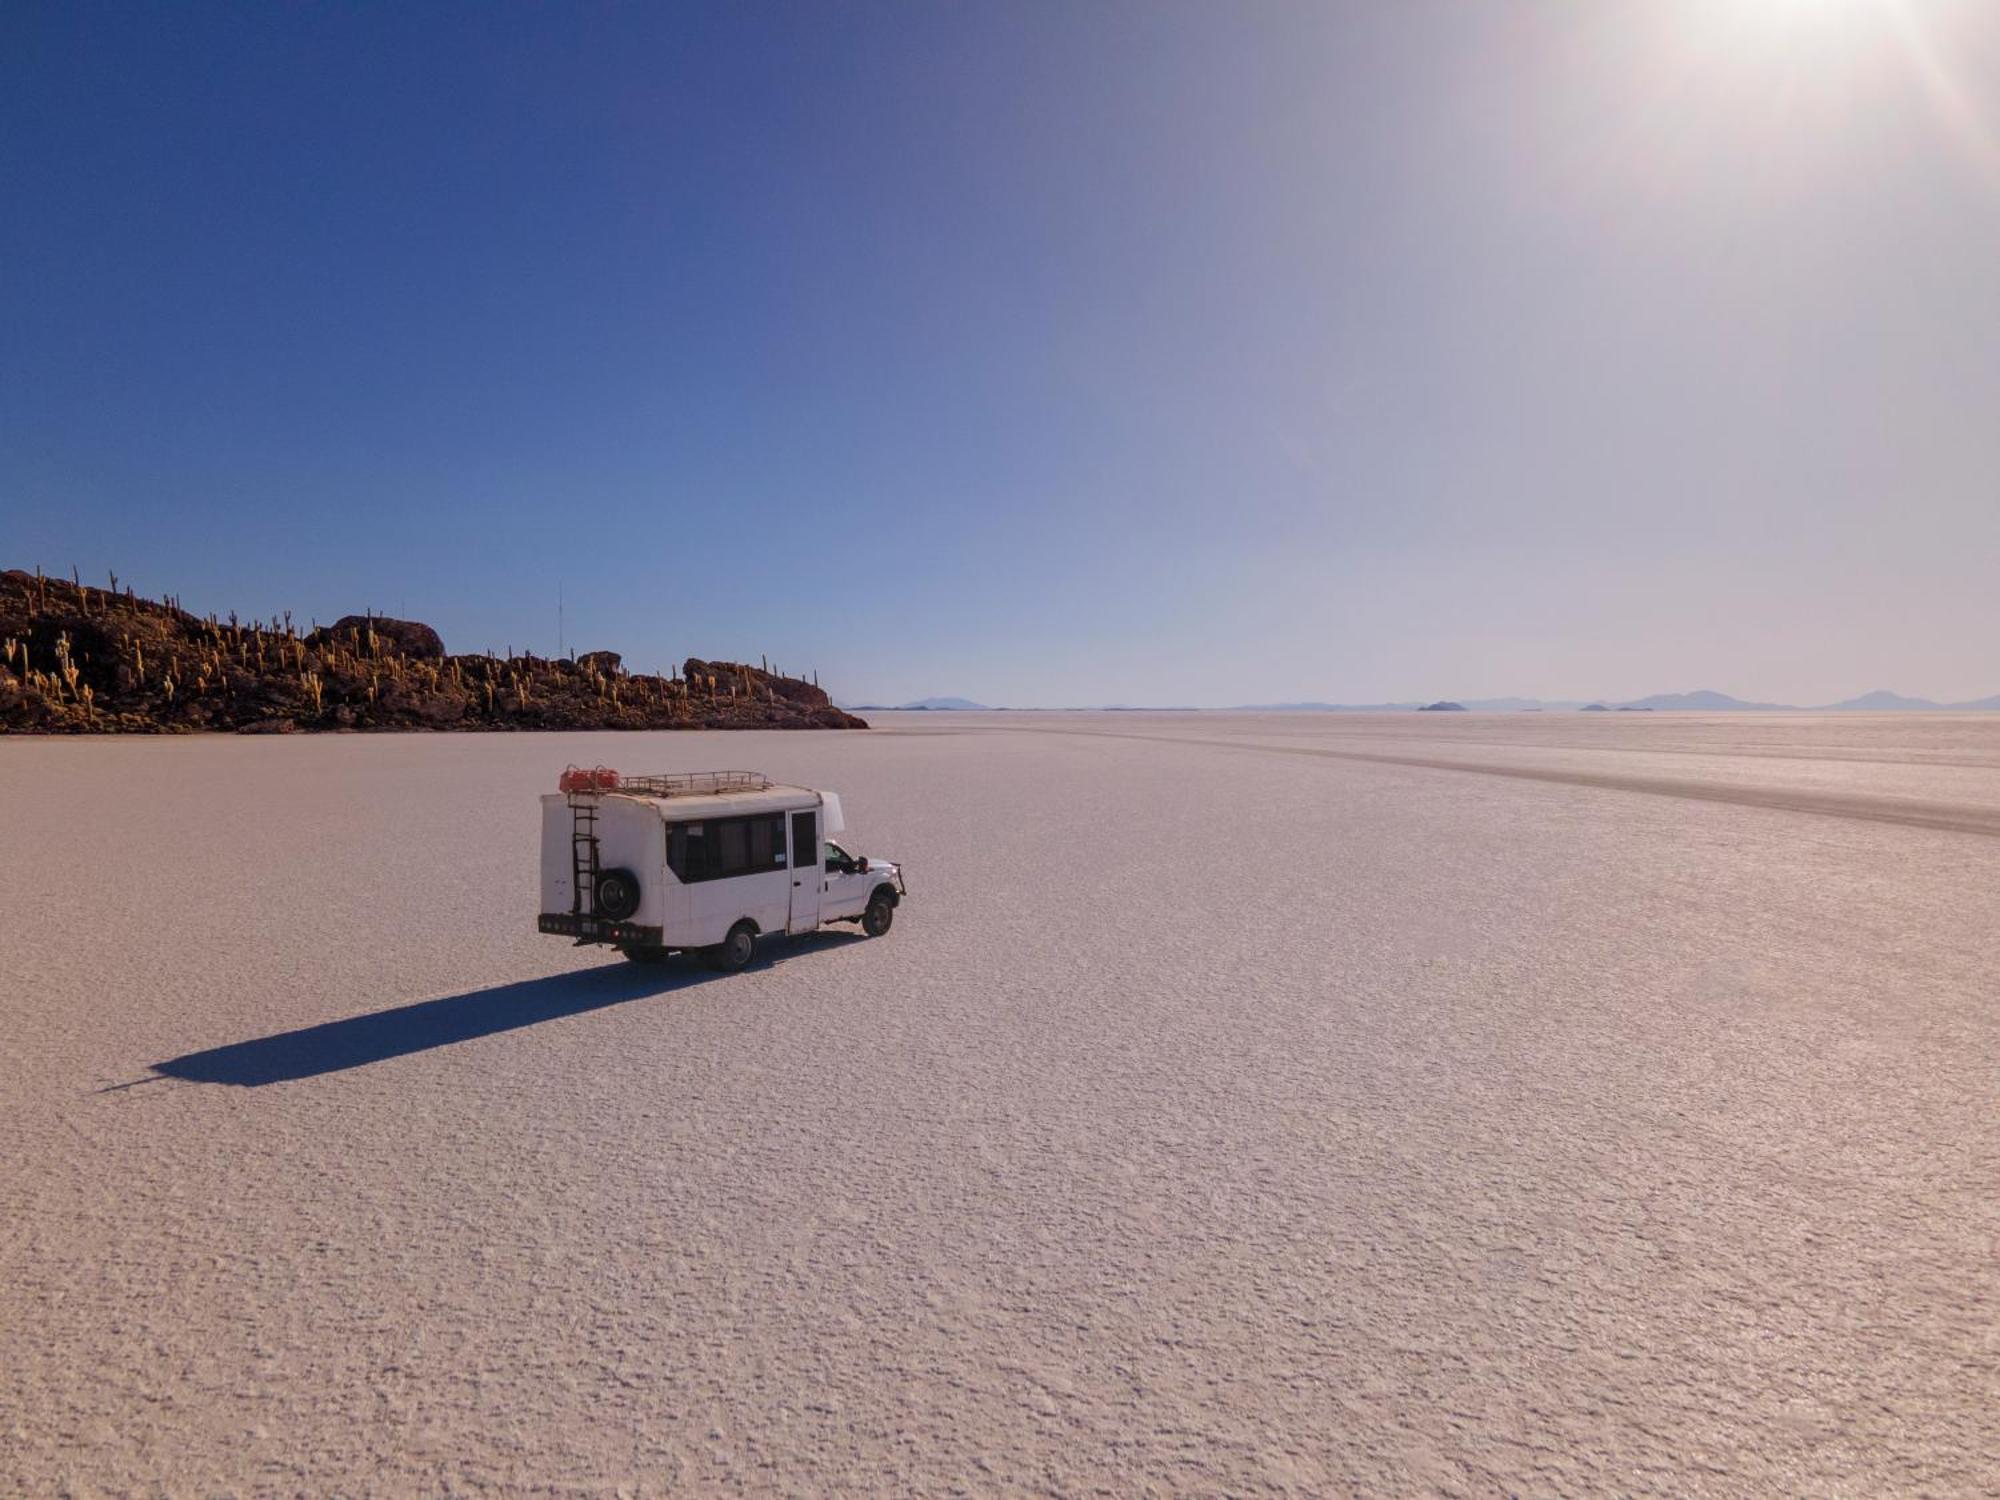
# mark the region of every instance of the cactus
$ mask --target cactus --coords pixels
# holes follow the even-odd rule
[[[80,670],[71,658],[71,644],[69,635],[65,631],[59,637],[56,649],[59,673],[73,699],[76,695],[76,683]]]

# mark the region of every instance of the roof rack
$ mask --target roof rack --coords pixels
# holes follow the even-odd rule
[[[620,794],[668,798],[766,790],[773,784],[767,775],[751,771],[724,770],[714,771],[626,776],[619,779],[614,791]]]

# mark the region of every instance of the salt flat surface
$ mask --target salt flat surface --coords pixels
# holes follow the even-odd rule
[[[0,1493],[608,1493],[1985,1494],[2000,1488],[2000,717],[886,715],[876,733],[0,741]],[[892,934],[779,947],[742,976],[634,968],[533,932],[536,797],[567,761],[656,770],[745,765],[842,792],[858,848],[906,860],[912,893]]]

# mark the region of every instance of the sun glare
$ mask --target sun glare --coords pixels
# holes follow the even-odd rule
[[[1880,34],[1888,11],[1896,7],[1896,0],[1719,0],[1699,8],[1708,26],[1721,37],[1749,47],[1774,44],[1792,47],[1842,45]]]
[[[1788,106],[1813,95],[1836,99],[1866,85],[1901,78],[1922,97],[1942,138],[1992,192],[2000,193],[2000,125],[1961,76],[1962,29],[1977,22],[1983,0],[1701,0],[1676,13],[1695,66],[1764,80],[1771,98]]]

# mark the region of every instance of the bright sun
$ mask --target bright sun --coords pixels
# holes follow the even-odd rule
[[[1689,0],[1680,15],[1690,25],[1686,36],[1711,65],[1751,68],[1791,87],[1840,89],[1842,81],[1901,72],[1922,96],[1941,134],[1994,191],[2000,192],[2000,128],[1991,105],[1965,83],[1957,58],[1966,54],[1966,35],[1984,29],[1989,36],[2000,6],[1995,0]]]
[[[1758,36],[1788,36],[1797,41],[1808,41],[1816,34],[1878,27],[1897,0],[1722,0],[1705,8],[1718,24]]]

